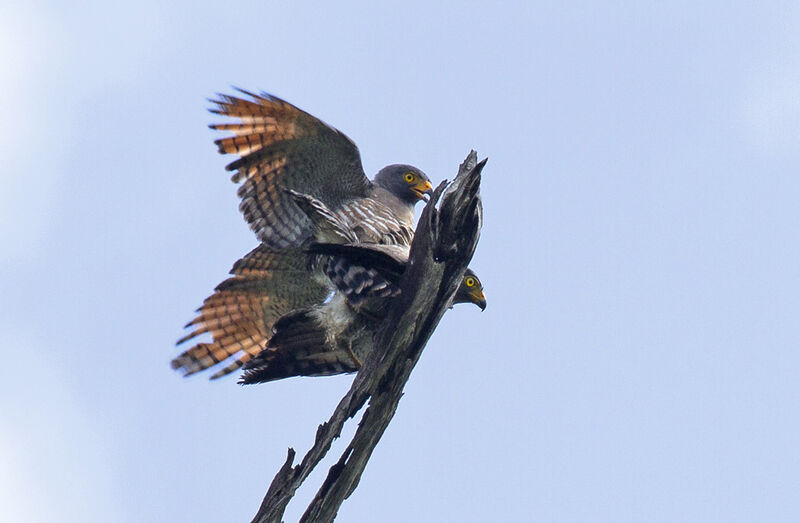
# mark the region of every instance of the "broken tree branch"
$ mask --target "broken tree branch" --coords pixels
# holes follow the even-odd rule
[[[319,426],[314,444],[299,465],[292,467],[296,451],[290,448],[286,461],[271,483],[253,523],[280,523],[287,505],[297,489],[326,454],[334,439],[338,438],[347,419],[355,416],[369,399],[369,406],[363,415],[356,433],[338,461],[330,470],[326,479],[302,517],[303,522],[332,522],[342,503],[356,488],[368,460],[395,412],[404,387],[426,344],[451,302],[478,242],[482,221],[482,210],[479,192],[481,173],[486,161],[477,162],[477,154],[472,150],[460,167],[457,177],[450,185],[444,182],[437,188],[422,212],[411,248],[408,264],[400,284],[401,294],[392,302],[386,319],[373,337],[375,349],[369,354],[347,394],[342,398],[328,421]]]

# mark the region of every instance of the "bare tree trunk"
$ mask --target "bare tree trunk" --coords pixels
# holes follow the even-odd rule
[[[408,266],[401,281],[401,293],[392,304],[386,319],[374,337],[375,348],[366,359],[347,394],[341,400],[329,420],[318,427],[314,444],[299,465],[292,467],[296,451],[290,448],[286,461],[272,481],[253,523],[279,523],[289,502],[297,489],[326,454],[348,418],[354,417],[369,399],[369,406],[364,413],[354,436],[337,463],[331,467],[327,477],[302,517],[303,522],[329,522],[334,520],[342,503],[356,488],[366,464],[394,414],[408,378],[429,338],[448,308],[477,245],[482,223],[482,210],[479,192],[481,173],[486,160],[478,163],[476,151],[471,151],[462,165],[453,184],[441,183],[422,212],[411,248]]]

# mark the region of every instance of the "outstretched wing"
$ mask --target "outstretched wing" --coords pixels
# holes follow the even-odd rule
[[[219,100],[211,100],[217,106],[210,112],[237,119],[234,123],[212,124],[210,128],[232,132],[233,136],[216,140],[220,153],[239,155],[239,159],[229,164],[226,169],[237,172],[231,177],[234,182],[241,183],[238,193],[241,199],[240,209],[248,223],[261,241],[272,247],[299,246],[310,237],[310,223],[282,187],[313,196],[334,211],[344,203],[367,195],[371,185],[364,173],[357,147],[346,135],[286,101],[266,93],[255,94],[240,90],[248,99],[219,94]]]
[[[234,264],[231,272],[232,276],[221,283],[199,309],[197,317],[185,327],[194,329],[178,341],[179,345],[207,333],[211,334],[212,342],[200,342],[185,351],[172,361],[172,367],[183,372],[187,376],[220,364],[225,365],[212,375],[210,379],[215,379],[235,371],[264,348],[272,335],[273,324],[282,316],[295,309],[322,302],[330,292],[329,288],[309,276],[308,267],[309,255],[298,247],[274,250],[262,244]]]

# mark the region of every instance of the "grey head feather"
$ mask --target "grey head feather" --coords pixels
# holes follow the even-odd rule
[[[426,174],[421,170],[413,166],[405,164],[392,164],[381,169],[376,175],[373,181],[374,185],[385,189],[404,203],[412,207],[421,199],[423,194],[428,194],[432,188],[430,180]],[[405,178],[408,173],[414,176],[410,182]]]

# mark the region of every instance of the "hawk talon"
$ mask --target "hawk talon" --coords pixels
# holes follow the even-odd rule
[[[348,341],[348,345],[346,349],[347,350],[348,354],[352,359],[356,367],[360,369],[362,367],[362,363],[360,359],[356,356],[352,349],[352,343]]]

